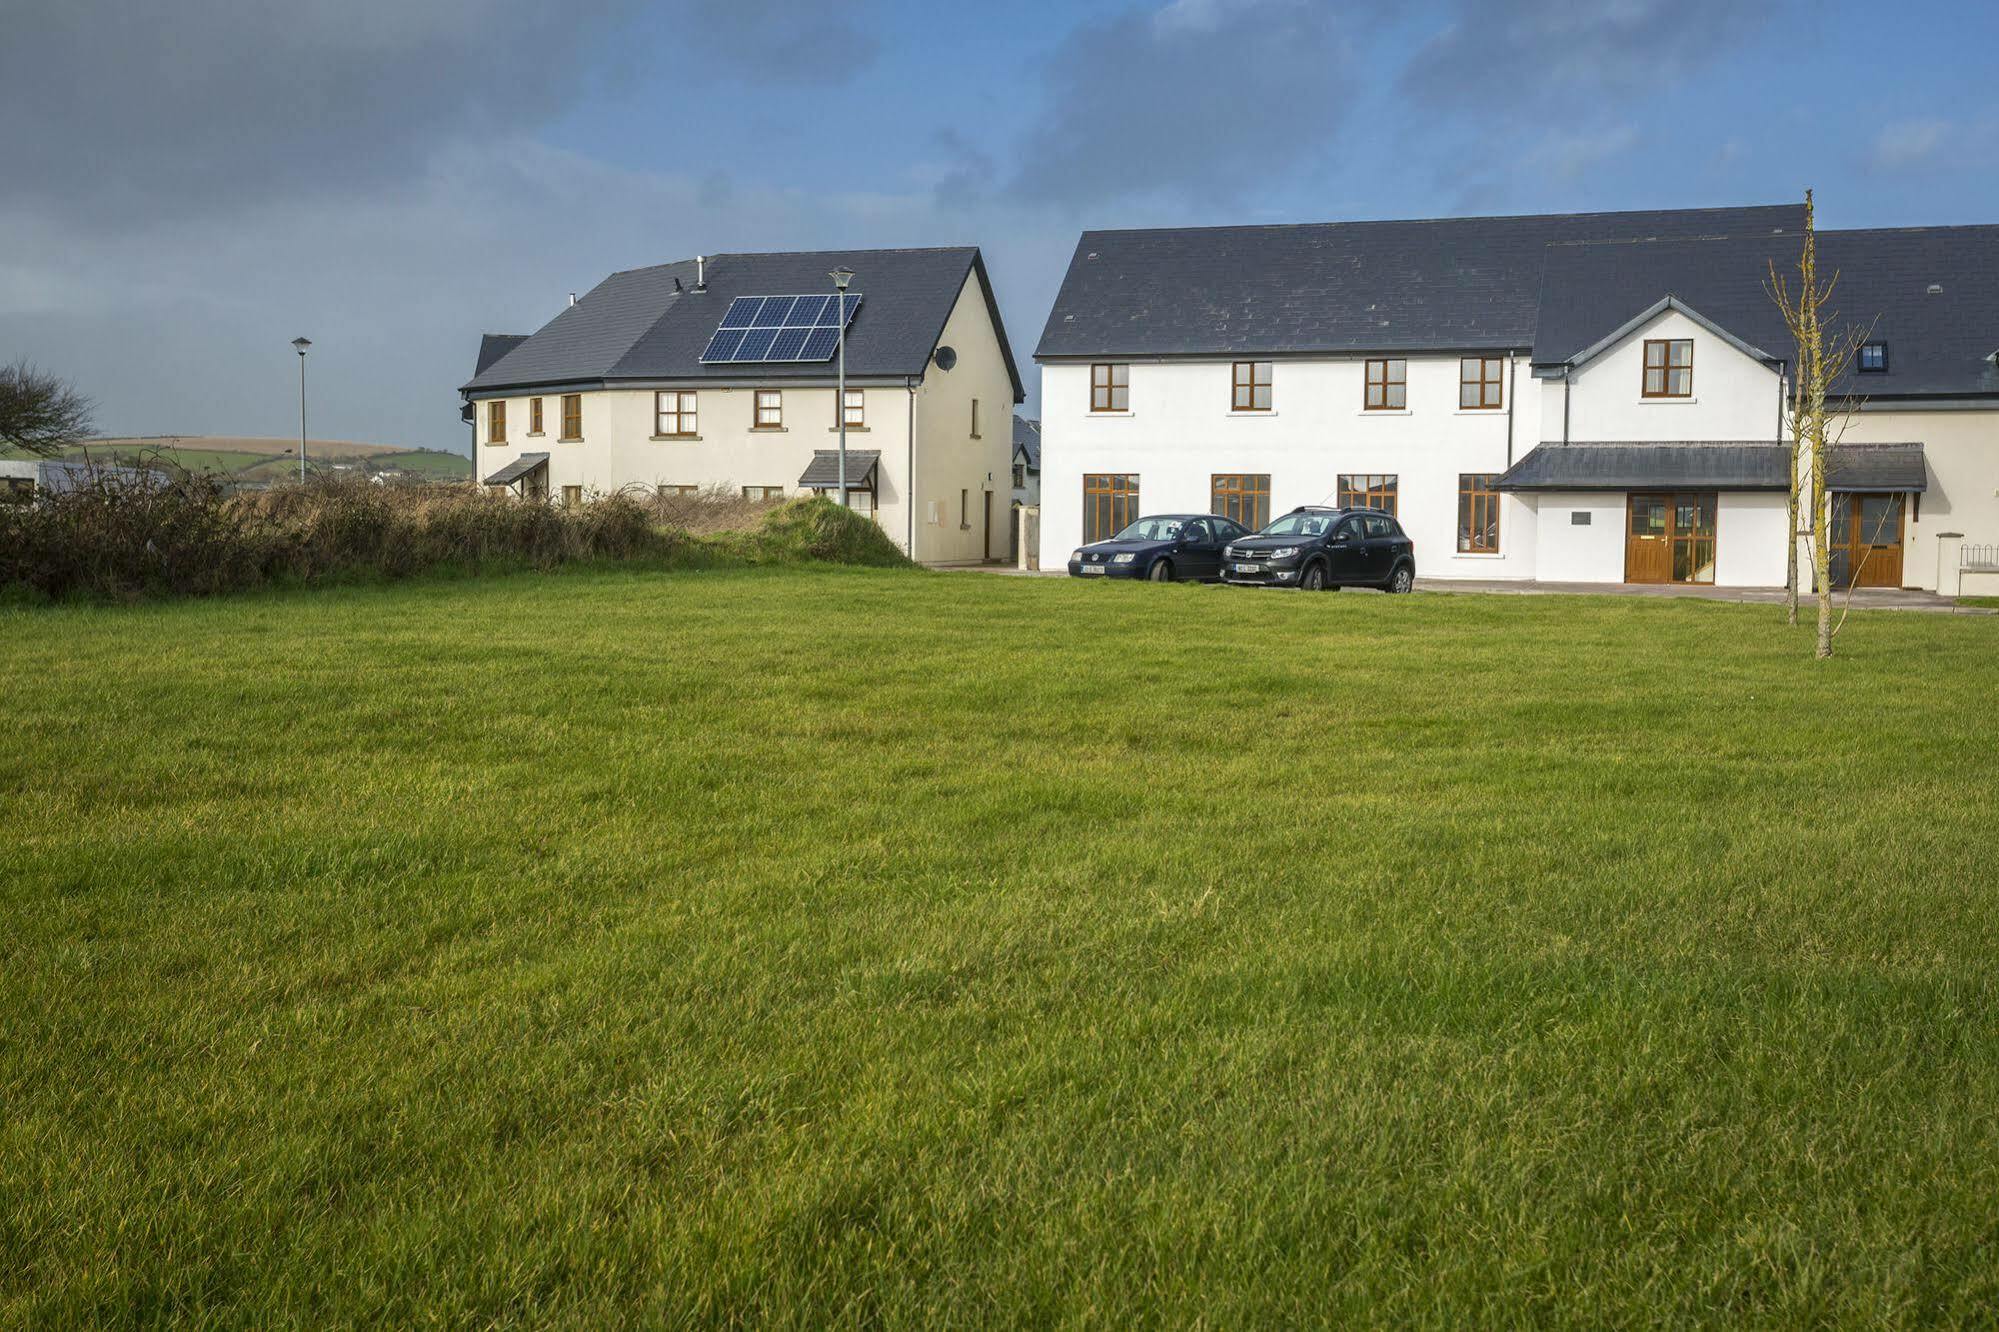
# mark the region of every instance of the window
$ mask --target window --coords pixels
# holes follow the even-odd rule
[[[755,394],[753,429],[782,429],[782,392],[775,390],[757,390]]]
[[[1691,398],[1693,346],[1691,339],[1674,340],[1646,340],[1643,345],[1644,361],[1643,396],[1647,398]]]
[[[1139,476],[1135,474],[1086,474],[1083,480],[1084,500],[1083,539],[1086,544],[1107,539],[1138,519]]]
[[[1503,407],[1503,375],[1505,360],[1500,357],[1467,357],[1461,359],[1460,384],[1460,410],[1491,410]]]
[[[1395,474],[1339,474],[1338,479],[1338,506],[1344,508],[1376,508],[1391,514],[1397,514],[1398,478]]]
[[[504,400],[494,400],[489,402],[488,415],[488,444],[504,444],[506,440],[506,404]]]
[[[1500,495],[1496,488],[1499,474],[1461,474],[1458,499],[1457,550],[1463,553],[1499,553]]]
[[[1122,363],[1098,363],[1091,366],[1091,412],[1123,412],[1129,410],[1129,365]]]
[[[1211,510],[1253,530],[1260,529],[1269,522],[1270,474],[1214,474],[1211,478]]]
[[[1016,462],[1012,466],[1012,485],[1014,489],[1024,489],[1026,484],[1026,468],[1024,463]]]
[[[562,431],[560,439],[564,441],[580,441],[582,437],[582,400],[580,394],[562,395],[561,403],[562,411]]]
[[[1406,410],[1406,359],[1371,359],[1366,362],[1366,386],[1364,404],[1365,410]]]
[[[961,530],[969,530],[970,526],[969,519],[969,493],[967,489],[961,488]]]
[[[574,511],[580,508],[582,497],[582,489],[580,485],[565,485],[561,489],[563,507],[567,510]]]
[[[1238,362],[1233,364],[1233,384],[1232,411],[1267,411],[1272,409],[1272,362]]]
[[[699,485],[683,484],[662,484],[657,487],[658,496],[662,498],[699,495],[700,491]]]
[[[677,437],[698,435],[698,410],[697,393],[693,391],[661,391],[656,394],[656,420],[655,435],[662,437]]]
[[[784,498],[784,489],[780,486],[742,486],[742,497],[747,500],[770,501],[780,500]]]
[[[1397,534],[1395,520],[1384,516],[1370,515],[1363,520],[1364,529],[1368,538],[1394,538]]]
[[[974,439],[981,438],[979,414],[979,399],[973,398],[970,404],[970,436]]]
[[[543,420],[543,399],[539,397],[529,399],[529,428],[528,432],[530,436],[539,436],[544,433]]]
[[[15,503],[29,503],[34,499],[35,483],[32,479],[23,477],[0,477],[0,502]]]
[[[1885,343],[1865,343],[1858,349],[1857,360],[1857,370],[1863,373],[1885,373],[1888,368],[1888,349]]]
[[[864,390],[848,388],[845,392],[844,403],[844,425],[850,429],[865,428],[864,401]]]

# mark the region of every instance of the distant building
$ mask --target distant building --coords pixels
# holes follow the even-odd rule
[[[80,488],[94,477],[110,477],[130,484],[163,485],[167,479],[159,473],[139,468],[101,464],[74,459],[28,459],[24,460],[0,460],[0,501],[26,502],[47,494],[60,494]]]
[[[838,481],[836,438],[845,418],[849,503],[872,515],[914,559],[934,563],[986,561],[1006,554],[1011,433],[998,424],[1025,395],[980,252],[966,248],[720,255],[613,274],[530,337],[489,335],[482,340],[477,371],[460,389],[475,430],[475,473],[482,482],[570,503],[633,486],[668,492],[728,487],[755,498],[835,491]],[[846,396],[836,407],[836,344],[844,315]],[[845,308],[835,299],[831,269],[854,271]]]
[[[1032,506],[1040,503],[1040,478],[1041,458],[1039,421],[1016,416],[1013,425],[1012,494],[1015,506]]]

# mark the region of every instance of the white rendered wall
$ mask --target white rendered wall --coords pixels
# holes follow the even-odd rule
[[[1624,580],[1626,541],[1626,496],[1620,492],[1542,492],[1533,498],[1538,514],[1536,543],[1538,576],[1541,581],[1618,583]],[[1587,525],[1576,525],[1575,514],[1587,515]]]
[[[1995,575],[1967,576],[1960,589],[1955,572],[1958,545],[1999,545],[1999,410],[1862,410],[1846,423],[1843,443],[1923,443],[1930,487],[1909,510],[1904,539],[1903,586],[1942,591],[1945,595],[1994,593]],[[1941,539],[1944,532],[1963,533],[1963,541]]]
[[[1780,380],[1775,370],[1748,356],[1677,310],[1668,309],[1621,342],[1573,372],[1568,390],[1566,439],[1579,442],[1776,441],[1780,438]],[[1643,396],[1644,341],[1683,338],[1694,341],[1692,397],[1683,399],[1648,399]],[[1562,383],[1544,380],[1543,399],[1546,410],[1541,439],[1564,439]]]
[[[1727,587],[1782,587],[1786,579],[1785,547],[1787,524],[1787,496],[1780,492],[1722,492],[1718,497],[1716,548],[1716,585]]]
[[[1087,363],[1050,363],[1042,366],[1042,567],[1059,567],[1082,538],[1082,478],[1089,473],[1136,473],[1140,478],[1140,508],[1145,512],[1210,511],[1215,473],[1269,474],[1272,517],[1298,505],[1336,503],[1340,474],[1396,474],[1400,520],[1416,544],[1417,569],[1424,577],[1523,578],[1534,576],[1531,510],[1513,496],[1502,499],[1500,555],[1460,555],[1456,548],[1459,477],[1465,473],[1502,473],[1508,465],[1508,410],[1464,411],[1458,408],[1459,357],[1408,358],[1406,411],[1364,411],[1364,358],[1276,361],[1272,373],[1272,411],[1256,413],[1231,412],[1231,361],[1130,361],[1130,411],[1122,414],[1091,413]],[[1540,439],[1539,402],[1524,360],[1511,378],[1520,400],[1511,422],[1514,460]]]

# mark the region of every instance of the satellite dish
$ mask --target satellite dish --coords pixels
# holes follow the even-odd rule
[[[946,372],[952,370],[957,362],[957,354],[953,348],[947,345],[942,345],[935,350],[933,358],[938,367]]]

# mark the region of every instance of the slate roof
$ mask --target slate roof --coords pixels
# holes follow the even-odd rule
[[[482,334],[475,369],[475,376],[483,373],[504,356],[510,353],[526,340],[529,335],[500,334]]]
[[[1030,470],[1038,470],[1041,462],[1041,434],[1039,421],[1017,416],[1013,417],[1013,443],[1016,453],[1025,454],[1026,463]]]
[[[523,454],[487,478],[483,484],[490,486],[509,484],[547,464],[550,456],[546,451]]]
[[[1838,279],[1826,317],[1832,329],[1863,328],[1890,348],[1886,373],[1851,373],[1834,386],[1836,393],[1875,397],[1999,394],[1999,370],[1990,358],[1999,347],[1999,226],[1819,232],[1821,277]],[[1796,346],[1765,288],[1772,262],[1795,285],[1799,237],[1741,236],[1723,239],[1674,240],[1625,245],[1579,244],[1548,247],[1531,359],[1540,366],[1565,362],[1633,317],[1670,295],[1719,327],[1782,360],[1794,359]]]
[[[689,260],[614,273],[523,342],[481,369],[460,390],[474,395],[500,390],[637,381],[763,383],[831,377],[832,363],[704,365],[698,359],[736,296],[831,291],[827,272],[842,265],[856,272],[851,290],[865,297],[847,333],[846,370],[851,378],[903,378],[923,375],[968,274],[977,274],[1019,402],[1024,390],[980,253],[976,247],[712,255],[705,262],[706,291],[695,292],[696,262]]]
[[[802,488],[837,488],[839,481],[838,449],[815,450],[811,461],[796,483]],[[879,459],[879,450],[861,450],[849,448],[847,452],[847,484],[849,489],[873,487]]]
[[[1501,475],[1496,488],[1506,491],[1672,489],[1709,490],[1787,490],[1789,485],[1789,445],[1765,442],[1551,442],[1538,445]],[[1928,483],[1922,444],[1835,445],[1827,473],[1830,490],[1922,491]]]
[[[1036,351],[1037,358],[1439,350],[1523,349],[1533,345],[1544,255],[1551,245],[1587,241],[1635,242],[1666,237],[1801,235],[1802,206],[1764,207],[1319,224],[1084,232]]]

